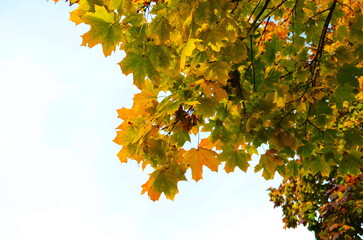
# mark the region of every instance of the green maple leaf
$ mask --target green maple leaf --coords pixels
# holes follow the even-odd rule
[[[145,82],[145,78],[148,77],[153,81],[158,81],[160,78],[159,73],[157,72],[147,56],[132,52],[129,52],[126,56],[119,64],[121,68],[123,73],[126,75],[133,73],[134,84],[140,89],[144,88],[143,87]]]
[[[148,49],[147,54],[148,57],[150,62],[154,64],[153,65],[159,72],[160,70],[169,71],[166,73],[168,73],[173,69],[170,69],[172,60],[172,56],[168,49],[163,46],[156,45],[152,45],[150,44]]]
[[[233,172],[235,168],[235,167],[239,167],[242,171],[246,172],[248,168],[251,165],[247,162],[251,160],[251,156],[248,154],[243,150],[236,150],[231,146],[227,146],[229,147],[224,148],[222,154],[221,152],[218,156],[219,161],[225,161],[226,163],[224,168],[227,173]]]
[[[342,108],[343,106],[344,101],[346,101],[351,102],[356,100],[354,92],[354,87],[348,84],[343,84],[345,85],[340,85],[336,90],[334,94],[332,99],[336,104],[338,108]]]
[[[277,155],[276,154],[276,150],[272,149],[269,149],[265,154],[261,155],[261,157],[258,165],[255,166],[255,172],[257,172],[263,169],[263,171],[262,175],[266,180],[275,178],[274,177],[274,175],[277,167],[280,166],[284,165],[284,161]]]
[[[358,15],[353,19],[355,20],[352,25],[351,28],[350,32],[351,36],[359,41],[363,38],[363,29],[362,31],[363,25],[363,17],[362,15]]]
[[[357,175],[361,172],[358,170],[363,168],[363,153],[361,152],[356,151],[352,151],[350,154],[344,157],[340,165],[339,170],[340,173],[345,175],[348,174]]]
[[[362,70],[358,68],[357,68],[352,64],[348,64],[346,63],[340,68],[337,74],[337,80],[340,85],[347,84],[348,84],[354,87],[358,87],[358,82],[355,76],[358,76],[362,74]],[[350,54],[349,57],[350,58],[351,58]]]
[[[303,160],[306,161],[309,165],[309,169],[310,169],[312,174],[315,175],[315,174],[320,172],[322,175],[323,176],[329,176],[329,174],[331,170],[330,164],[325,160],[323,156],[319,156],[313,155]]]
[[[170,33],[171,33],[173,29],[166,18],[162,16],[158,15],[152,21],[148,27],[146,33],[148,37],[153,38],[155,42],[157,45],[162,44],[167,41],[170,37]]]
[[[151,200],[155,201],[159,199],[162,192],[168,199],[173,200],[178,191],[177,183],[180,181],[185,181],[186,179],[184,174],[186,170],[182,166],[178,165],[171,165],[173,166],[166,167],[159,169],[155,170],[154,172],[150,174],[150,179],[141,187],[143,188],[141,194],[147,192]]]
[[[266,43],[266,49],[264,54],[265,58],[265,60],[267,63],[268,64],[272,64],[275,60],[275,56],[278,50],[279,51],[281,49],[282,45],[281,41],[278,39],[277,35],[274,35],[272,39],[272,41]]]
[[[112,12],[109,13],[104,7],[95,6],[95,13],[86,13],[82,18],[85,23],[90,25],[91,27],[90,31],[82,35],[83,40],[82,45],[85,46],[92,47],[98,44],[102,44],[103,52],[105,56],[109,55],[115,50],[117,45],[121,42],[122,34],[122,28],[119,23],[119,18]]]
[[[297,153],[301,155],[303,156],[301,157],[307,157],[313,154],[313,153],[316,148],[316,146],[315,145],[308,142],[308,143],[305,144],[299,147]]]
[[[287,173],[288,175],[293,177],[297,177],[299,173],[299,164],[295,161],[289,161],[286,167]]]

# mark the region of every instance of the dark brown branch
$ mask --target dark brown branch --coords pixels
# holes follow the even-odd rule
[[[253,28],[253,33],[256,28],[255,26],[257,22],[267,8],[267,7],[271,0],[266,0],[264,5],[261,10],[256,17],[250,27],[247,33],[248,35]]]
[[[247,112],[246,111],[245,103],[246,102],[242,101],[243,109],[243,113],[245,116]]]
[[[334,0],[331,7],[329,8],[329,12],[324,24],[322,32],[320,37],[318,46],[316,54],[310,65],[311,67],[311,72],[312,76],[311,80],[312,86],[315,86],[316,80],[318,78],[319,74],[319,65],[320,59],[322,55],[324,47],[325,41],[326,36],[331,19],[336,6],[337,0]]]
[[[316,55],[314,59],[313,58],[313,62],[315,61],[319,61],[320,56],[321,57],[324,46],[326,35],[331,19],[336,6],[337,0],[334,0],[331,7],[329,8],[329,12],[327,17],[325,20],[324,26],[320,37],[318,46]]]
[[[236,2],[236,3],[235,7],[231,10],[231,14],[234,14],[234,12],[238,7],[240,1],[238,0],[235,1],[233,0],[230,2]]]

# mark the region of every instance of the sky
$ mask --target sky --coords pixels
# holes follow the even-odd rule
[[[251,170],[247,174],[238,170],[234,173],[226,174],[220,166],[219,174],[205,169],[204,178],[197,183],[188,175],[190,181],[179,183],[179,193],[173,202],[163,197],[157,202],[150,201],[147,195],[140,195],[141,185],[148,180],[148,171],[144,171],[135,163],[120,164],[116,156],[120,147],[111,141],[115,138],[115,129],[120,122],[115,111],[122,107],[131,107],[133,95],[136,91],[131,78],[123,76],[117,63],[122,59],[124,53],[118,52],[105,59],[99,46],[93,48],[81,47],[81,35],[89,29],[85,26],[77,26],[68,20],[71,8],[64,2],[56,4],[42,0],[1,0],[0,15],[0,227],[0,239],[5,240],[65,240],[100,240],[132,240],[231,239],[251,239],[308,240],[314,238],[312,233],[303,228],[283,230],[281,209],[273,209],[266,190],[270,186],[278,186],[278,181],[267,181]]]

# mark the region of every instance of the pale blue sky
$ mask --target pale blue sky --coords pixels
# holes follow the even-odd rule
[[[213,173],[205,169],[205,177],[197,183],[192,180],[181,183],[175,201],[166,200],[164,196],[157,202],[149,201],[147,195],[140,196],[141,185],[147,180],[149,171],[142,172],[136,163],[120,164],[116,156],[119,147],[111,141],[115,136],[115,128],[120,122],[117,118],[116,109],[130,106],[135,89],[130,78],[123,76],[117,64],[123,56],[120,52],[104,59],[100,47],[92,48],[80,47],[82,34],[87,30],[86,26],[76,26],[68,20],[70,8],[64,3],[55,4],[44,0],[1,0],[0,12],[0,140],[0,240],[50,240],[58,239],[117,240],[148,239],[152,240],[203,239],[256,239],[303,240],[314,239],[313,234],[302,228],[295,230],[283,230],[280,211],[269,202],[266,190],[274,182],[267,182],[258,174],[245,174],[238,170],[234,173],[225,174],[220,167],[220,173]]]

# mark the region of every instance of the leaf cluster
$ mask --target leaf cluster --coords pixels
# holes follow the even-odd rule
[[[122,163],[132,159],[155,170],[141,190],[156,201],[163,192],[168,199],[174,199],[179,181],[186,180],[185,173],[190,170],[195,181],[201,180],[204,166],[216,172],[223,163],[226,172],[233,172],[237,166],[241,171],[247,171],[252,154],[258,154],[257,148],[268,145],[254,171],[261,171],[264,179],[272,179],[277,172],[286,179],[306,175],[329,177],[334,168],[338,177],[359,175],[363,166],[362,154],[363,135],[363,0],[322,0],[318,1],[276,0],[259,1],[255,0],[211,0],[70,0],[78,6],[71,13],[70,19],[77,24],[83,23],[90,26],[90,30],[83,35],[82,45],[90,47],[100,44],[106,57],[114,51],[122,50],[127,54],[119,63],[124,75],[132,74],[134,82],[141,92],[135,94],[132,109],[123,108],[118,111],[121,122],[114,141],[122,147],[118,155]],[[193,134],[199,139],[192,149],[187,148]]]
[[[297,178],[290,178],[286,180],[277,188],[270,188],[270,200],[275,203],[275,207],[282,207],[283,211],[285,227],[294,228],[300,224],[308,227],[308,229],[315,232],[316,239],[330,240],[331,239],[343,240],[348,239],[356,240],[360,239],[363,234],[363,174],[360,174],[355,177],[348,175],[344,177],[338,177],[333,170],[329,177],[325,177],[320,174],[300,176]]]

